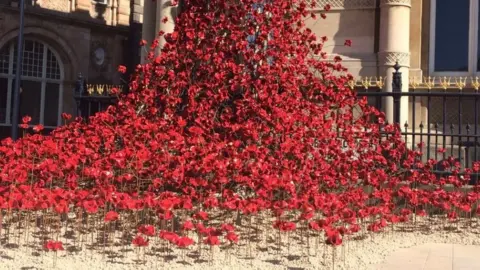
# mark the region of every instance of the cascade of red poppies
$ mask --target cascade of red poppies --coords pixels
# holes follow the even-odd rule
[[[456,189],[450,192],[442,190],[444,184],[465,185],[469,177],[459,178],[456,174],[440,179],[430,172],[434,162],[421,163],[418,152],[407,149],[397,128],[383,123],[383,115],[360,98],[346,85],[350,77],[338,59],[327,61],[322,50],[323,40],[316,37],[304,23],[315,3],[301,0],[189,0],[184,3],[173,33],[165,34],[166,43],[158,57],[154,53],[157,43],[152,44],[148,63],[138,66],[128,94],[120,95],[118,104],[92,117],[88,124],[78,119],[55,130],[50,136],[28,135],[15,142],[9,139],[2,141],[0,148],[0,206],[3,213],[41,211],[59,214],[83,212],[106,222],[116,222],[132,212],[155,213],[149,224],[140,224],[133,245],[146,246],[158,227],[162,238],[183,247],[191,245],[193,240],[177,233],[196,231],[200,242],[218,246],[220,236],[233,243],[239,239],[232,225],[224,223],[217,228],[204,225],[214,213],[239,214],[247,220],[251,215],[265,215],[272,218],[272,228],[284,231],[293,231],[304,225],[314,231],[324,231],[328,244],[341,244],[343,234],[359,232],[361,225],[371,231],[378,231],[392,223],[407,221],[412,214],[435,208],[451,213],[474,211],[470,208],[478,201],[478,189],[464,194]],[[183,220],[180,232],[167,231],[164,221],[171,222],[174,217]],[[414,188],[421,184],[433,184],[434,190],[421,190]],[[398,188],[403,179],[408,184]],[[386,138],[381,136],[381,131],[388,134]]]

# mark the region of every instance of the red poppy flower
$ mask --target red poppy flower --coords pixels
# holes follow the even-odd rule
[[[339,232],[335,230],[333,230],[329,229],[331,230],[326,230],[326,243],[330,245],[337,246],[342,244],[342,238]]]
[[[202,221],[208,220],[208,214],[206,212],[200,211],[194,215],[194,219],[195,218],[199,220],[204,220]]]
[[[44,128],[44,126],[40,124],[39,125],[35,125],[33,128],[34,131],[38,133],[39,132],[43,130]]]
[[[88,200],[83,202],[83,206],[86,212],[92,214],[97,213],[98,211],[98,205],[96,201],[90,200]]]
[[[117,212],[113,211],[110,211],[106,213],[104,220],[105,222],[109,222],[113,221],[118,220],[119,216]]]
[[[123,74],[126,73],[127,70],[125,66],[121,65],[119,66],[118,67],[118,72]]]
[[[44,244],[44,248],[48,251],[55,251],[64,250],[63,245],[64,244],[60,241],[56,241],[50,240]]]
[[[194,240],[188,237],[180,237],[176,239],[175,243],[178,247],[183,248],[185,248],[189,246],[194,244]]]
[[[147,236],[154,236],[155,234],[155,227],[152,225],[142,225],[138,227],[138,232]]]
[[[212,246],[216,245],[220,245],[220,242],[217,236],[216,236],[210,235],[212,236],[208,236],[204,241],[204,243]]]
[[[31,122],[32,118],[29,116],[24,116],[22,119],[22,123],[25,124],[29,124]]]
[[[456,220],[458,216],[457,213],[458,212],[452,211],[448,213],[447,214],[447,218],[451,221]]]
[[[225,223],[221,225],[221,229],[224,231],[229,232],[231,232],[235,230],[235,227],[233,225],[228,223]]]
[[[238,235],[231,231],[230,231],[226,234],[225,239],[226,239],[232,243],[238,243],[239,239]]]
[[[160,230],[159,237],[162,239],[170,242],[171,243],[175,243],[179,237],[176,233],[171,232],[162,230],[161,232]]]
[[[148,246],[149,242],[149,240],[144,238],[140,235],[138,235],[132,240],[132,244],[135,246],[140,247],[144,247]]]
[[[320,225],[315,221],[312,221],[308,223],[308,227],[313,230],[316,231],[320,231],[321,229]]]
[[[187,221],[186,220],[182,226],[182,230],[189,231],[194,229],[194,225],[192,221],[188,220]]]

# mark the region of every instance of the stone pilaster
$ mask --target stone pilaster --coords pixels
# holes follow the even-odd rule
[[[394,71],[393,66],[397,60],[401,67],[400,72],[402,72],[402,91],[408,91],[410,59],[410,24],[411,0],[380,0],[380,36],[378,57],[379,71],[380,74],[385,74],[386,80],[384,91],[392,91],[392,74]],[[401,111],[400,120],[402,125],[408,120],[408,98],[404,97],[401,101]],[[384,109],[389,122],[393,122],[393,98],[387,98],[384,103]]]

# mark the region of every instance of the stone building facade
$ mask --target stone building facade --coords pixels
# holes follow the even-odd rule
[[[42,124],[46,127],[54,127],[61,124],[61,112],[74,113],[76,105],[73,96],[74,85],[80,72],[89,83],[98,84],[120,84],[122,79],[117,71],[118,65],[126,65],[132,68],[139,59],[139,51],[138,44],[141,39],[141,28],[143,7],[143,0],[25,0],[24,42],[24,55],[22,73],[22,92],[21,115],[27,114],[31,116],[33,124]],[[0,129],[8,136],[7,128],[11,126],[12,104],[12,91],[14,84],[17,40],[19,31],[19,0],[0,0]]]
[[[479,60],[480,50],[479,18],[480,6],[477,0],[310,0],[317,2],[318,12],[323,12],[324,5],[332,6],[325,19],[309,19],[306,24],[319,36],[329,37],[325,49],[330,59],[340,56],[355,78],[383,78],[383,91],[391,91],[392,66],[398,61],[403,75],[403,91],[408,91],[413,79],[422,81],[429,76],[436,77],[437,86],[440,78],[451,76],[476,77],[480,68]],[[25,0],[28,4],[25,19],[25,36],[30,43],[31,55],[41,54],[44,59],[31,59],[30,69],[34,69],[43,74],[28,74],[36,84],[26,82],[24,91],[28,92],[35,88],[44,89],[33,93],[41,100],[59,100],[57,111],[72,112],[74,107],[72,96],[73,83],[80,72],[92,83],[118,84],[121,76],[115,70],[120,63],[131,67],[142,58],[137,46],[141,38],[151,42],[160,30],[168,33],[173,31],[175,15],[179,12],[179,6],[172,6],[169,0]],[[18,0],[0,0],[0,126],[8,126],[11,117],[10,108],[13,68],[13,60],[15,38],[18,31]],[[403,97],[401,104],[402,112],[401,122],[412,122],[412,109],[416,108],[416,123],[420,123],[428,114],[424,99],[417,99],[414,103]],[[34,119],[45,125],[46,113],[53,105],[43,102],[34,109],[39,111]],[[388,117],[392,119],[393,107],[391,98],[384,101],[384,108]],[[472,120],[472,113],[464,113],[464,122]],[[342,46],[347,38],[353,42],[353,47]],[[167,25],[160,22],[165,17],[169,18]],[[55,114],[49,112],[49,122],[54,123],[51,119]],[[54,93],[45,90],[58,87]],[[36,66],[35,61],[45,63]],[[53,56],[49,63],[46,59]],[[431,111],[431,115],[440,115]]]
[[[480,65],[478,60],[480,55],[479,15],[480,5],[478,0],[461,0],[455,1],[445,0],[316,0],[318,12],[325,12],[327,18],[307,19],[307,26],[319,37],[326,36],[328,40],[323,48],[331,59],[338,55],[343,59],[343,63],[356,78],[383,78],[383,91],[391,91],[391,76],[395,62],[400,63],[403,80],[403,91],[408,91],[413,79],[421,82],[429,76],[434,76],[438,87],[440,78],[451,76],[476,77],[479,72]],[[169,33],[174,27],[173,23],[165,24],[159,23],[160,19],[166,16],[171,20],[178,11],[169,5],[170,0],[157,0],[156,3],[145,4],[143,38],[150,42],[159,29]],[[413,105],[405,98],[401,100],[402,123],[411,122]],[[417,124],[424,119],[427,113],[422,100],[417,98],[416,109]],[[384,103],[384,109],[391,120],[393,113],[393,100],[387,99]],[[343,46],[347,38],[354,44],[350,47]],[[322,9],[328,3],[332,9],[327,12]]]

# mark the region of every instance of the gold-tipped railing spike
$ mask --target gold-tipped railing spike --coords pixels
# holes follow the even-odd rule
[[[353,80],[349,80],[347,84],[348,84],[349,87],[353,90],[356,84],[356,81],[352,79]]]
[[[455,85],[459,90],[463,90],[464,87],[465,89],[467,77],[461,78],[463,77],[459,77],[457,78],[456,76],[455,81]]]
[[[380,88],[381,90],[385,84],[385,79],[387,78],[382,78],[382,77],[381,75],[378,79],[378,81],[376,77],[375,80],[376,86]]]
[[[409,88],[414,89],[426,89],[431,90],[435,89],[452,90],[458,90],[462,91],[468,88],[474,89],[479,92],[480,88],[480,77],[436,77],[424,76],[422,77],[410,77],[408,83]],[[367,90],[373,87],[383,89],[387,84],[387,78],[382,76],[378,77],[374,76],[370,77],[363,77],[353,78],[350,80],[346,81],[345,86],[353,90],[356,88],[362,88]],[[112,88],[117,87],[121,89],[122,85],[109,85],[104,88],[107,93],[110,93]]]
[[[371,82],[371,78],[367,77],[364,78],[366,79],[362,79],[361,82],[364,88],[367,89],[372,86]]]
[[[98,85],[97,88],[97,93],[100,95],[102,95],[105,89],[105,85]]]
[[[429,77],[424,77],[424,83],[427,88],[428,89],[430,90],[435,87],[435,77],[433,77],[427,76]]]
[[[440,78],[440,83],[441,87],[445,90],[451,85],[451,79],[450,77],[448,78],[444,76],[443,78]]]
[[[412,89],[416,89],[420,84],[416,79],[417,79],[416,77],[412,77],[410,80],[409,85]]]
[[[90,84],[87,84],[87,91],[89,95],[92,95],[94,92],[94,85]]]
[[[475,81],[472,77],[471,80],[471,84],[473,88],[477,91],[479,90],[480,86],[479,78],[477,77],[475,77]]]

